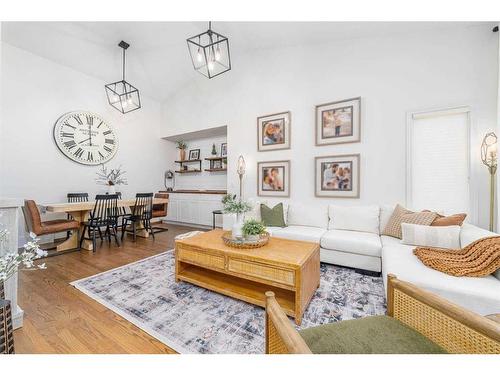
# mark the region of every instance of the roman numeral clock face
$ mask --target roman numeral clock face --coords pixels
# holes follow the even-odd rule
[[[58,119],[54,127],[54,138],[57,145],[61,152],[73,161],[83,164],[90,165],[96,165],[104,163],[110,160],[116,153],[118,146],[118,139],[112,127],[108,124],[99,116],[93,113],[81,111],[83,112],[72,112],[65,114]]]

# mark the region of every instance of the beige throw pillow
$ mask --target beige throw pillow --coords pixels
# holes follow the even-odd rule
[[[437,216],[437,214],[433,212],[414,212],[407,209],[398,204],[394,210],[394,211],[382,234],[385,235],[402,239],[402,234],[401,223],[406,223],[422,225],[431,225],[431,224]]]

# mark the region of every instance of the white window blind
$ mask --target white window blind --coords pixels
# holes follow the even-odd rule
[[[408,164],[409,168],[408,189],[408,204],[414,209],[430,209],[446,214],[462,212],[470,213],[469,158],[469,111],[465,107],[453,110],[414,114],[411,117],[409,124]]]

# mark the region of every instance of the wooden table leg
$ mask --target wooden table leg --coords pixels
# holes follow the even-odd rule
[[[138,222],[134,225],[137,225],[136,230],[136,236],[146,238],[148,238],[150,234],[148,230],[146,230],[144,226],[142,221]],[[128,233],[131,234],[133,233]]]
[[[73,229],[69,238],[63,242],[56,246],[56,251],[62,251],[79,248],[78,247],[79,230]]]
[[[76,242],[76,246],[74,247],[78,247],[79,243],[79,240],[83,234],[84,227],[83,223],[88,220],[89,215],[89,211],[76,211],[74,212],[69,212],[69,213],[72,217],[72,218],[80,223],[80,227],[78,231],[75,230],[70,239],[74,237]],[[84,240],[81,248],[82,250],[93,251],[93,245],[91,240]]]

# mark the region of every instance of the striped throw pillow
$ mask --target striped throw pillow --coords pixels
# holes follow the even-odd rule
[[[430,225],[438,215],[434,212],[414,212],[409,210],[398,204],[394,210],[394,211],[382,234],[385,235],[401,239],[402,237],[402,233],[401,224],[406,223],[422,225]]]
[[[456,225],[448,226],[433,226],[402,223],[402,243],[408,245],[428,247],[447,249],[460,249],[460,226]]]

